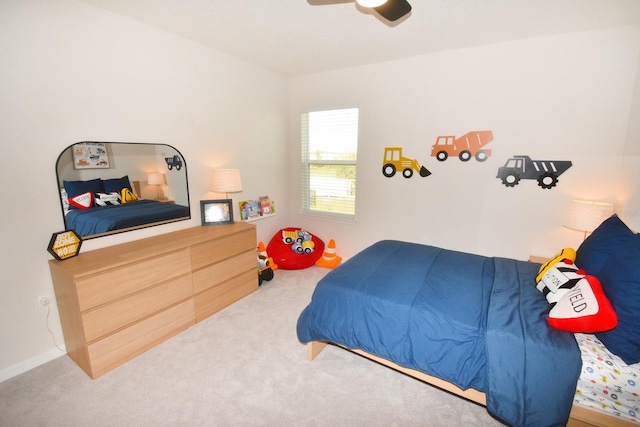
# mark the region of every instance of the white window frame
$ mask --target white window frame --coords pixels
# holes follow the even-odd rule
[[[357,171],[357,156],[359,117],[359,106],[348,106],[328,109],[311,110],[301,113],[300,117],[301,131],[301,199],[302,203],[301,210],[302,214],[317,216],[327,219],[335,219],[351,221],[355,221],[356,217],[356,181],[355,174]],[[355,132],[355,159],[312,159],[309,152],[309,114],[325,112],[339,111],[342,110],[355,110],[356,114],[355,129],[350,130]],[[311,173],[310,169],[315,165],[339,165],[353,166],[354,170],[354,176],[352,184],[349,187],[349,193],[353,192],[353,213],[336,212],[322,209],[313,209],[312,204]]]

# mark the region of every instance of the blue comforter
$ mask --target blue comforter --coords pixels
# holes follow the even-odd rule
[[[117,205],[99,207],[83,210],[77,209],[69,211],[65,217],[66,228],[73,230],[81,237],[132,227],[150,224],[157,222],[167,221],[190,216],[190,209],[186,206],[143,199],[133,202]]]
[[[362,350],[394,362],[444,379],[464,389],[473,388],[486,393],[488,410],[503,421],[516,426],[546,426],[565,425],[569,416],[581,365],[580,353],[572,334],[554,330],[548,326],[546,319],[549,308],[544,296],[536,290],[534,280],[540,265],[511,259],[485,257],[428,246],[396,241],[381,241],[366,249],[326,275],[317,285],[310,303],[299,316],[297,331],[300,342],[327,341]]]

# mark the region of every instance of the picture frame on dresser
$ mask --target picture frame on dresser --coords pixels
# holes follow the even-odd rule
[[[201,200],[201,220],[203,226],[213,225],[230,224],[234,223],[232,204],[232,199],[218,199],[216,200]]]

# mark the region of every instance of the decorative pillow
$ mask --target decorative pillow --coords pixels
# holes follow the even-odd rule
[[[92,192],[86,192],[81,194],[68,198],[69,204],[70,209],[88,209],[93,207],[94,203],[94,197]]]
[[[640,233],[630,236],[625,236],[622,240],[627,240],[617,246],[617,251],[610,256],[602,268],[599,276],[603,287],[617,314],[619,320],[618,327],[610,331],[597,334],[598,339],[613,353],[619,356],[628,364],[640,363]]]
[[[133,193],[133,191],[128,175],[126,175],[121,178],[103,180],[104,186],[104,192],[109,193],[116,192],[121,193],[122,189],[126,188]]]
[[[564,259],[547,269],[545,274],[537,284],[536,288],[545,295],[548,302],[552,308],[583,278],[587,275],[583,270],[579,270],[577,266],[569,259]]]
[[[63,181],[63,185],[66,192],[69,200],[76,197],[76,196],[84,194],[88,192],[92,194],[100,192],[104,192],[104,186],[102,180],[98,178],[98,179],[89,180],[85,181]],[[69,209],[81,209],[70,202]]]
[[[565,294],[551,310],[548,317],[548,323],[553,327],[560,330],[576,333],[592,333],[610,330],[616,327],[618,320],[616,313],[610,302],[607,298],[598,279],[593,276],[587,276],[579,280],[576,285]]]
[[[68,213],[69,209],[69,202],[67,193],[65,189],[63,188],[60,189],[61,196],[61,200],[63,208],[64,215],[66,215]]]
[[[576,261],[576,251],[572,248],[564,248],[546,262],[542,264],[539,270],[538,274],[536,278],[536,283],[540,282],[542,278],[548,270],[559,262],[565,259],[568,259],[572,261]]]
[[[126,188],[122,188],[120,196],[121,200],[121,203],[124,204],[135,201],[139,200],[138,198],[130,189]]]
[[[620,219],[615,213],[595,229],[592,233],[580,246],[577,251],[577,255],[575,260],[578,265],[589,273],[600,278],[600,272],[610,256],[618,251],[620,247],[628,241],[633,239],[635,235]],[[606,284],[604,284],[606,290]]]
[[[292,270],[308,268],[315,264],[318,259],[322,257],[325,245],[323,241],[316,236],[299,228],[290,228],[282,229],[275,233],[267,246],[267,252],[274,262],[280,268],[287,270]]]
[[[101,207],[115,205],[120,205],[121,195],[117,192],[113,192],[111,193],[97,193],[93,196],[95,197],[94,202],[97,207]]]

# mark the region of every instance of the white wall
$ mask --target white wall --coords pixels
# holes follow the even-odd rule
[[[391,238],[420,242],[477,253],[526,259],[529,254],[550,255],[565,246],[578,246],[582,234],[562,227],[565,211],[570,201],[575,198],[615,202],[621,163],[630,122],[638,123],[638,94],[633,120],[630,116],[640,52],[640,27],[634,26],[529,39],[426,55],[396,61],[293,78],[290,99],[290,147],[295,159],[299,157],[299,113],[304,110],[359,104],[360,116],[356,223],[324,222],[299,214],[300,197],[293,200],[292,225],[304,227],[324,239],[336,238],[338,255],[349,256],[378,239]],[[543,160],[571,160],[574,166],[560,177],[558,186],[549,190],[541,189],[533,180],[523,180],[515,188],[506,188],[496,176],[498,168],[512,155],[526,155]],[[431,146],[439,135],[462,135],[469,130],[493,130],[492,157],[482,164],[472,160],[464,164],[454,157],[441,164],[429,155]],[[381,172],[383,151],[386,146],[402,146],[406,157],[415,158],[434,173],[429,177],[385,178]],[[627,151],[636,154],[627,168],[637,175],[640,165],[637,158],[637,130],[634,139],[627,142]],[[299,192],[298,165],[291,170],[294,198]],[[634,184],[632,197],[638,207],[638,186]]]
[[[638,72],[636,78],[633,101],[630,112],[630,117],[626,140],[625,148],[623,154],[622,171],[618,187],[616,203],[620,217],[635,231],[640,231],[640,117],[640,72]],[[638,66],[640,70],[640,55],[638,58]]]
[[[2,238],[0,296],[0,381],[59,355],[45,326],[45,313],[38,312],[36,296],[54,295],[47,261],[53,258],[45,251],[52,234],[63,229],[57,193],[55,163],[60,152],[70,144],[85,140],[166,143],[179,149],[187,161],[192,220],[83,242],[84,251],[200,224],[199,200],[220,197],[207,189],[209,169],[216,167],[232,167],[241,169],[244,192],[233,195],[235,200],[252,199],[265,194],[282,203],[288,193],[287,114],[287,80],[281,76],[167,33],[74,0],[3,0],[0,5],[0,104],[2,155],[5,161],[0,171],[4,199],[2,220],[0,224]],[[274,217],[257,223],[259,238],[265,239],[288,222],[283,212]],[[59,345],[64,344],[55,305],[48,323]]]
[[[0,295],[0,381],[64,353],[57,351],[45,326],[45,314],[37,311],[36,296],[53,294],[46,248],[52,233],[62,229],[55,179],[55,162],[60,152],[71,143],[87,140],[166,143],[179,149],[187,161],[193,220],[84,242],[84,251],[200,224],[199,200],[221,196],[207,191],[208,171],[214,167],[238,167],[242,172],[244,192],[233,195],[235,202],[267,194],[277,202],[277,216],[257,222],[259,239],[266,241],[283,226],[304,226],[324,239],[337,238],[338,254],[347,257],[380,238],[406,239],[487,254],[525,258],[529,253],[548,254],[566,244],[579,243],[579,234],[562,228],[562,214],[569,200],[575,197],[624,202],[638,210],[638,140],[640,27],[604,30],[504,43],[289,79],[156,29],[73,0],[5,0],[0,3],[0,114],[4,164],[0,171],[4,192]],[[354,224],[319,221],[299,215],[299,111],[356,104],[361,107],[358,181],[358,221]],[[514,189],[505,188],[495,176],[498,167],[513,154],[528,154],[535,158],[570,159],[575,163],[553,190],[542,190],[532,181],[523,181]],[[440,164],[428,155],[436,136],[478,129],[494,130],[493,155],[486,163],[450,161]],[[430,178],[384,178],[381,173],[383,147],[398,145],[434,172]],[[63,341],[55,305],[49,323],[58,343]],[[616,182],[625,192],[615,193]],[[617,173],[624,165],[627,176]]]

